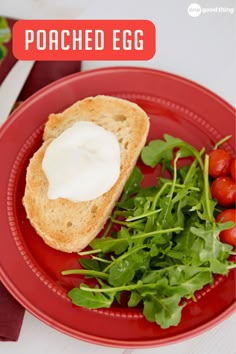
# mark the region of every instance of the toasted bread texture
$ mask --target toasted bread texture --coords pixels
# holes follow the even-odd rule
[[[23,202],[28,218],[38,234],[49,246],[61,251],[68,252],[77,252],[85,248],[98,234],[102,229],[107,220],[111,214],[116,202],[121,195],[125,182],[130,175],[135,165],[146,140],[149,128],[149,119],[145,112],[137,105],[125,100],[108,96],[97,96],[84,99],[76,103],[61,113],[57,114],[51,114],[45,126],[43,137],[43,144],[30,160],[27,170],[25,193],[23,198]],[[48,187],[48,181],[42,169],[42,161],[46,150],[50,143],[66,129],[73,125],[76,121],[90,121],[95,123],[114,133],[120,145],[121,160],[120,173],[118,180],[109,191],[94,200],[83,202],[74,203],[66,199],[60,198],[53,200],[48,199],[47,195]]]

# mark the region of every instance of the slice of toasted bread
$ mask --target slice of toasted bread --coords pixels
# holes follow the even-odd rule
[[[96,236],[102,229],[107,220],[111,214],[117,200],[122,192],[125,183],[132,171],[140,154],[141,150],[145,143],[149,128],[149,120],[145,112],[137,105],[128,101],[108,96],[98,96],[87,98],[76,103],[67,109],[62,113],[50,115],[43,134],[44,143],[31,159],[27,169],[25,193],[23,199],[23,203],[30,221],[36,231],[48,245],[56,249],[66,252],[77,252],[86,247]],[[110,190],[101,196],[91,201],[75,203],[63,198],[59,198],[55,200],[49,200],[47,196],[48,182],[46,177],[42,169],[42,160],[48,145],[59,135],[66,129],[78,121],[91,121],[114,133],[120,145],[121,157],[121,162],[120,175],[117,181]]]

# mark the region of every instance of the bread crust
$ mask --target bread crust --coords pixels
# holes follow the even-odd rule
[[[145,112],[137,105],[125,100],[108,96],[100,96],[90,97],[77,102],[62,113],[50,115],[44,129],[43,138],[43,144],[30,160],[27,170],[25,193],[23,198],[23,202],[28,218],[39,236],[51,247],[64,252],[77,252],[85,248],[98,234],[102,229],[107,220],[111,214],[114,207],[122,192],[125,182],[130,175],[135,165],[146,140],[149,128],[149,119]],[[109,130],[115,134],[120,145],[121,155],[121,164],[120,175],[117,181],[110,190],[101,196],[91,201],[75,203],[63,198],[59,198],[55,200],[49,200],[47,196],[48,182],[46,177],[42,169],[42,161],[46,150],[50,143],[66,129],[73,125],[76,121],[91,121]]]

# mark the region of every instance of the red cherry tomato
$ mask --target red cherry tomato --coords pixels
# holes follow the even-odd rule
[[[233,246],[236,246],[236,210],[234,209],[229,209],[225,210],[216,217],[216,221],[224,223],[222,222],[232,221],[234,222],[234,226],[232,228],[225,230],[221,231],[220,236],[221,241],[225,243],[227,243]]]
[[[215,149],[217,150],[212,150],[209,154],[209,175],[214,178],[216,178],[221,176],[225,176],[230,174],[230,165],[232,160],[232,156],[229,153],[222,149]]]
[[[231,206],[236,203],[236,184],[232,179],[232,178],[226,176],[224,177],[219,177],[212,182],[211,187],[211,193],[213,198],[217,200],[218,204],[225,207]]]
[[[236,159],[233,159],[230,165],[230,171],[232,179],[236,182]]]

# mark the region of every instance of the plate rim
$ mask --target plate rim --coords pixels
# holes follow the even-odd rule
[[[83,340],[89,343],[108,346],[108,347],[119,348],[131,348],[135,349],[146,348],[151,348],[158,347],[181,342],[181,341],[190,339],[203,333],[213,328],[221,323],[226,319],[232,316],[236,309],[236,302],[234,302],[218,316],[196,328],[189,330],[186,338],[186,333],[183,333],[166,338],[157,340],[143,340],[139,341],[135,340],[123,341],[115,339],[111,339],[94,335],[89,334],[87,333],[79,332],[80,336],[76,335],[77,331],[73,330],[69,327],[60,323],[56,324],[60,326],[55,326],[55,321],[53,320],[47,315],[41,311],[20,293],[19,289],[15,288],[14,286],[8,277],[4,278],[4,274],[0,266],[0,272],[1,280],[4,285],[9,291],[14,290],[13,298],[16,293],[20,295],[15,299],[23,306],[28,305],[24,309],[28,311],[34,316],[44,323],[57,330],[76,339]]]
[[[45,93],[50,92],[55,86],[59,86],[63,84],[67,81],[72,81],[81,76],[92,76],[98,73],[107,73],[115,71],[127,72],[128,71],[146,73],[169,78],[174,80],[188,85],[197,89],[215,100],[222,105],[223,104],[225,108],[235,114],[235,109],[233,105],[213,91],[197,82],[174,73],[162,70],[150,68],[134,66],[112,66],[110,67],[98,68],[79,72],[68,75],[57,80],[45,86],[33,94],[29,97],[18,107],[13,111],[0,127],[0,139],[5,130],[12,121],[17,118],[19,110],[25,110],[29,104],[30,105],[36,101],[38,97]]]

